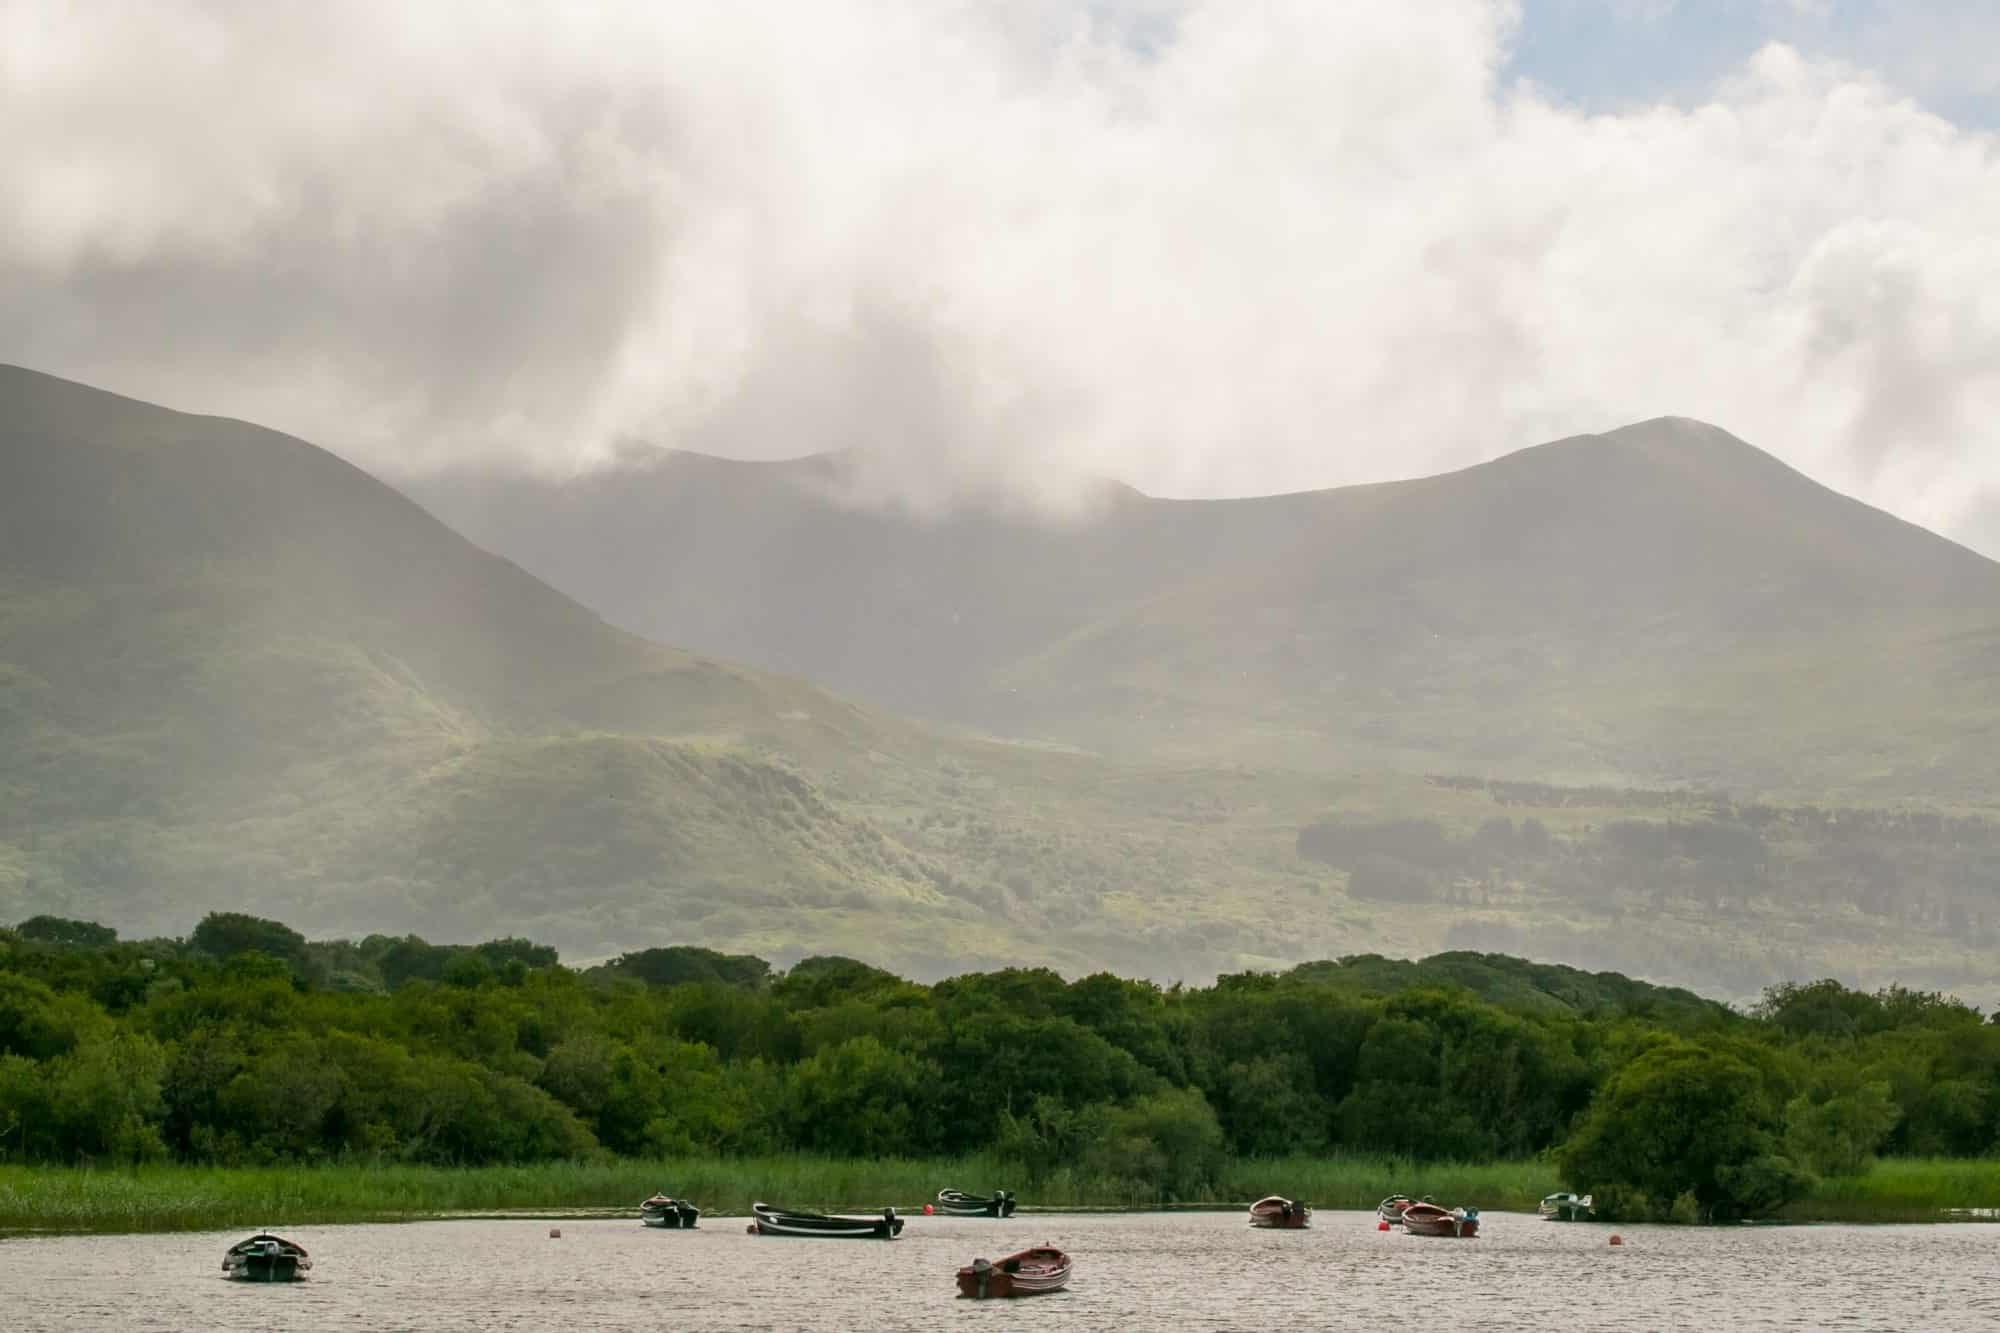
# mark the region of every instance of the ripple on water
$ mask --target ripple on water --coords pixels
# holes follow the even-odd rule
[[[311,1281],[267,1288],[223,1280],[220,1255],[242,1232],[110,1237],[26,1237],[0,1241],[0,1305],[8,1329],[262,1330],[275,1327],[432,1330],[807,1329],[933,1330],[946,1317],[980,1328],[999,1318],[1073,1330],[1327,1328],[1422,1317],[1476,1330],[1783,1329],[1992,1329],[2000,1319],[2000,1227],[1971,1225],[1754,1227],[1717,1229],[1623,1227],[1624,1247],[1610,1248],[1606,1226],[1547,1224],[1530,1215],[1487,1213],[1478,1240],[1431,1239],[1375,1231],[1373,1214],[1320,1212],[1307,1232],[1253,1231],[1239,1214],[1044,1214],[997,1220],[914,1217],[895,1243],[750,1238],[737,1219],[710,1217],[697,1232],[647,1230],[631,1220],[564,1220],[562,1239],[550,1239],[546,1220],[488,1219],[397,1225],[282,1228],[314,1253]],[[1047,1241],[1072,1251],[1078,1270],[1070,1291],[1030,1302],[957,1302],[951,1276],[959,1264]]]

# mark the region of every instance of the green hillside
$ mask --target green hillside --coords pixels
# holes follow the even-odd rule
[[[914,867],[863,821],[835,813],[787,764],[899,747],[909,732],[795,682],[671,652],[615,630],[508,562],[478,551],[396,492],[314,446],[239,422],[173,413],[21,370],[0,369],[0,783],[0,898],[22,907],[63,906],[146,927],[184,917],[188,902],[286,901],[304,922],[330,926],[391,905],[397,920],[465,928],[497,912],[555,917],[582,895],[602,895],[603,941],[699,917],[729,896],[907,898],[920,890]]]

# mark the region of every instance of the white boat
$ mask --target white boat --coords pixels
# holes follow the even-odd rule
[[[1594,1205],[1592,1194],[1579,1196],[1573,1193],[1555,1193],[1541,1199],[1538,1210],[1544,1220],[1568,1221],[1589,1220],[1592,1215]]]

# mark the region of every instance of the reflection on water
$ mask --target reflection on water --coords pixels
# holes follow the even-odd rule
[[[738,1219],[708,1218],[697,1232],[646,1230],[635,1221],[564,1220],[558,1240],[544,1221],[493,1220],[378,1226],[278,1228],[308,1246],[317,1264],[311,1281],[290,1287],[226,1282],[218,1269],[223,1249],[248,1232],[108,1237],[24,1237],[0,1241],[0,1319],[7,1329],[362,1329],[887,1329],[1018,1326],[1084,1330],[1334,1328],[1434,1319],[1451,1330],[1550,1329],[1991,1329],[2000,1326],[2000,1226],[1973,1225],[1695,1229],[1623,1227],[1624,1247],[1608,1246],[1608,1226],[1548,1224],[1528,1215],[1485,1213],[1488,1233],[1476,1240],[1429,1239],[1375,1231],[1372,1214],[1320,1212],[1307,1232],[1252,1231],[1239,1214],[1025,1215],[1006,1221],[912,1217],[902,1239],[891,1243],[751,1238]],[[1078,1270],[1069,1292],[1020,1302],[958,1302],[952,1276],[958,1264],[1044,1242],[1071,1250]]]

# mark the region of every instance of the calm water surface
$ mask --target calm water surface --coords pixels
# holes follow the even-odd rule
[[[1003,1221],[914,1217],[895,1243],[752,1238],[737,1219],[709,1218],[697,1232],[647,1231],[634,1221],[562,1220],[562,1239],[548,1238],[549,1221],[474,1220],[402,1225],[280,1228],[310,1249],[317,1265],[308,1283],[258,1287],[221,1278],[221,1252],[247,1232],[105,1237],[22,1237],[0,1240],[0,1326],[8,1330],[77,1329],[657,1330],[1146,1329],[1382,1328],[1409,1317],[1435,1319],[1445,1330],[1776,1329],[2000,1329],[2000,1225],[1829,1226],[1710,1229],[1622,1227],[1623,1248],[1609,1247],[1610,1226],[1549,1224],[1527,1215],[1486,1213],[1487,1235],[1467,1242],[1376,1232],[1372,1214],[1319,1212],[1308,1232],[1251,1231],[1240,1214],[1034,1215]],[[1070,1250],[1078,1266],[1068,1292],[1024,1301],[956,1301],[951,1275],[959,1264],[1048,1241]]]

